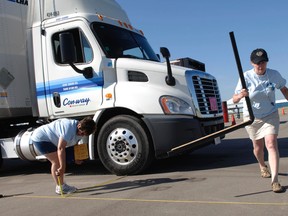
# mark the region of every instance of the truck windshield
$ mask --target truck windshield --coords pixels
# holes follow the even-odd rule
[[[155,61],[159,61],[159,59],[150,46],[146,38],[141,35],[131,31],[108,24],[95,22],[92,26],[94,33],[106,55],[109,58],[119,58],[124,57],[142,59]]]

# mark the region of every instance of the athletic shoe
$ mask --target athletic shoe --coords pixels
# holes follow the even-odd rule
[[[77,188],[73,186],[70,186],[65,183],[62,185],[62,193],[64,194],[68,194],[73,193],[77,191]],[[57,194],[61,195],[61,188],[58,184],[56,187],[55,193],[56,191],[56,195]]]
[[[273,192],[278,193],[280,193],[285,192],[285,188],[284,187],[279,184],[281,183],[275,182],[273,183],[272,184],[272,188]]]
[[[264,178],[270,178],[271,176],[271,174],[267,166],[263,167],[260,171],[261,171],[261,177]]]

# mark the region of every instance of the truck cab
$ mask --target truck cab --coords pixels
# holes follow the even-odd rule
[[[28,106],[31,110],[31,115],[22,113],[27,118],[52,121],[58,118],[70,118],[79,119],[85,116],[92,116],[97,125],[97,132],[88,138],[89,158],[92,160],[99,157],[104,166],[111,172],[119,175],[136,174],[140,173],[148,167],[154,159],[161,158],[165,152],[182,144],[202,137],[224,128],[221,99],[217,81],[212,75],[207,72],[179,65],[170,64],[168,49],[161,49],[166,62],[161,62],[159,57],[150,46],[142,31],[135,28],[131,23],[126,13],[116,1],[112,0],[95,1],[91,0],[71,0],[68,4],[62,1],[29,1],[27,16],[26,53],[28,79],[26,83],[31,95],[26,99]],[[11,138],[17,150],[16,154],[22,156],[19,152],[34,149],[28,138],[34,131],[30,129],[29,133],[19,133],[16,140]],[[215,139],[209,139],[200,145],[191,146],[188,151],[213,143]],[[8,144],[2,148],[2,155],[9,158]],[[8,70],[16,79],[21,80],[21,75],[16,76],[14,70]],[[37,124],[28,123],[27,128],[36,128]],[[8,92],[8,98],[13,88],[8,88],[2,91]],[[16,3],[5,2],[12,8]],[[8,109],[14,108],[8,104]],[[35,153],[27,158],[33,158]]]

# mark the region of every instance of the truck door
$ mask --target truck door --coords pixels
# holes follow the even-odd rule
[[[67,116],[84,115],[93,115],[102,102],[103,75],[100,68],[100,52],[93,37],[88,28],[81,21],[77,21],[59,26],[53,26],[45,28],[45,43],[43,43],[46,51],[46,69],[44,74],[45,78],[45,83],[44,85],[49,115],[52,116],[59,116],[63,117]],[[76,66],[81,69],[88,67],[92,67],[93,71],[93,78],[85,78],[82,73],[78,73],[74,70],[69,65],[62,62],[59,43],[59,35],[67,31],[73,35],[77,58]]]

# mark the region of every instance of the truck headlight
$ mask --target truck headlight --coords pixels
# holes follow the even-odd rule
[[[160,99],[160,104],[165,114],[184,114],[193,115],[194,113],[192,110],[192,108],[188,103],[181,99],[175,97],[169,96],[162,96]]]

